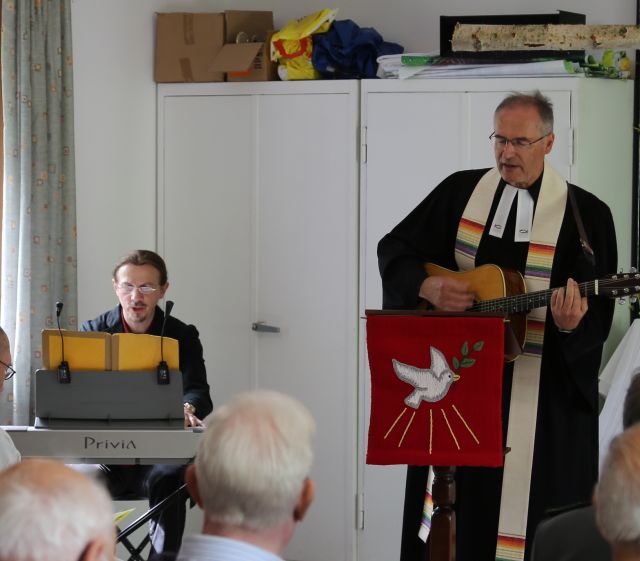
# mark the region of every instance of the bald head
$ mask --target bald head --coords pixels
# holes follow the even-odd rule
[[[0,561],[34,561],[45,558],[49,561],[75,561],[81,559],[87,561],[112,561],[114,557],[114,528],[111,501],[106,491],[95,482],[61,463],[49,460],[38,460],[32,459],[13,465],[0,473]]]
[[[9,339],[5,331],[0,327],[0,360],[6,365],[10,365],[12,361]],[[4,378],[6,366],[0,365],[0,391],[2,391],[4,384]]]
[[[6,333],[2,327],[0,327],[0,352],[2,352],[8,349],[9,349],[9,341],[8,337]]]

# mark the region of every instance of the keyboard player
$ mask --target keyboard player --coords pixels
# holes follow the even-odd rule
[[[156,303],[164,296],[169,286],[166,264],[158,254],[148,250],[135,250],[121,259],[113,269],[112,284],[120,305],[81,325],[81,330],[114,333],[130,332],[160,335],[165,315]],[[202,421],[213,409],[203,356],[203,350],[197,329],[169,315],[164,330],[164,335],[178,340],[180,369],[183,377],[184,411],[185,427],[202,427]],[[149,497],[150,508],[161,501],[183,484],[185,466],[157,464],[128,466],[122,465],[102,465],[97,467],[113,497],[140,496]],[[185,523],[186,507],[184,502],[178,501],[151,520],[150,531],[152,549],[149,559],[172,559],[180,546]]]

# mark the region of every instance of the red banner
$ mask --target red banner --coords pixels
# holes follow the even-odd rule
[[[367,456],[367,464],[502,466],[503,460],[501,401],[504,348],[504,319],[499,317],[457,316],[399,316],[382,315],[367,315],[367,341],[371,380],[371,409]]]

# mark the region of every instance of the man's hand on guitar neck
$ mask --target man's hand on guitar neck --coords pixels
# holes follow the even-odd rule
[[[473,305],[474,301],[474,295],[469,289],[471,284],[450,277],[440,276],[429,276],[423,282],[420,287],[419,296],[428,301],[438,310],[459,312],[467,309]]]
[[[568,279],[566,287],[560,288],[553,291],[551,298],[551,309],[554,321],[559,330],[565,332],[574,330],[578,325],[588,310],[587,298],[580,295],[580,291],[578,283],[572,279]]]

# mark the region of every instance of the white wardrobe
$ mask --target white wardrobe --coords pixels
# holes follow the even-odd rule
[[[162,85],[158,89],[158,249],[170,265],[174,314],[196,325],[200,332],[214,403],[221,404],[240,391],[255,388],[275,389],[294,395],[309,407],[317,422],[313,474],[317,487],[316,500],[287,551],[287,559],[303,561],[351,561],[355,550],[356,442],[358,237],[357,156],[358,83],[343,83]]]
[[[361,85],[361,150],[360,183],[361,187],[360,310],[381,307],[382,293],[376,255],[377,242],[415,207],[442,179],[457,170],[492,166],[496,163],[488,136],[493,132],[493,110],[509,92],[539,89],[550,98],[554,106],[556,140],[548,160],[567,179],[592,192],[609,204],[614,216],[618,237],[619,264],[627,269],[630,262],[633,82],[568,77],[564,78],[465,79],[397,81],[387,80],[363,81]],[[389,561],[398,560],[406,468],[398,466],[366,466],[361,461],[358,488],[364,509],[362,528],[358,536],[358,560],[363,561]],[[365,349],[362,344],[361,351],[359,459],[364,457],[368,425],[370,388]],[[629,325],[628,309],[621,305],[617,310],[608,351],[612,352]],[[365,324],[361,319],[360,341],[365,341]]]
[[[308,405],[318,422],[314,476],[317,482],[317,499],[306,521],[299,526],[285,558],[296,561],[389,561],[398,560],[405,468],[364,465],[369,408],[369,378],[365,351],[364,309],[381,307],[381,290],[376,257],[376,243],[448,174],[459,169],[493,165],[493,153],[489,142],[494,108],[508,91],[540,89],[554,102],[556,142],[549,161],[570,180],[595,193],[612,207],[618,231],[620,263],[628,266],[630,251],[632,136],[632,83],[580,78],[386,81],[382,80],[284,83],[158,85],[158,249],[169,262],[171,290],[176,315],[196,325],[200,331],[214,402],[220,404],[239,391],[256,387],[277,389],[295,395]],[[623,309],[613,338],[619,339],[629,322]]]

